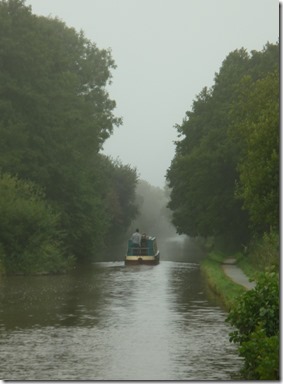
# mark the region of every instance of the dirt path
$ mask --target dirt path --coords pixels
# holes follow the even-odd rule
[[[256,284],[254,281],[250,283],[249,279],[238,266],[235,265],[236,261],[236,260],[231,258],[223,261],[222,267],[226,275],[237,284],[242,286],[249,290],[254,288]]]

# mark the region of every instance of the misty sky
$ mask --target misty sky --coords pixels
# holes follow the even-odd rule
[[[27,0],[26,4],[32,6],[33,13],[46,16],[58,17],[69,26],[84,31],[86,37],[100,48],[111,48],[117,69],[112,72],[113,82],[109,89],[110,97],[118,103],[114,115],[123,117],[123,125],[115,129],[114,133],[104,146],[104,152],[115,159],[119,158],[123,164],[129,164],[137,169],[139,176],[153,185],[163,187],[165,183],[165,174],[174,156],[175,150],[174,142],[177,138],[177,132],[173,125],[181,124],[187,110],[191,110],[192,102],[205,86],[210,87],[214,84],[214,76],[219,70],[225,57],[232,51],[244,47],[249,52],[253,50],[261,50],[267,42],[276,43],[279,36],[279,2],[274,0],[45,0]]]

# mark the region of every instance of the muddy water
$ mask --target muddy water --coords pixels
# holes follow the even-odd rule
[[[225,322],[226,312],[208,294],[197,263],[163,261],[157,266],[124,266],[123,262],[98,263],[67,276],[7,277],[0,281],[0,378],[12,380],[231,380],[241,365],[234,346],[230,344],[228,334],[230,329]]]

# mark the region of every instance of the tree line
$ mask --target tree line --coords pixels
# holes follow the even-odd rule
[[[280,379],[279,358],[279,267],[280,263],[279,240],[279,68],[279,44],[267,43],[261,51],[252,51],[249,55],[244,48],[232,52],[225,58],[219,72],[215,75],[214,84],[210,89],[204,88],[193,103],[192,110],[187,112],[182,124],[176,126],[179,134],[174,158],[167,172],[167,178],[171,193],[169,205],[173,212],[173,221],[179,233],[184,233],[190,236],[214,239],[214,250],[224,254],[246,250],[245,256],[251,260],[257,271],[256,287],[237,298],[226,320],[236,329],[230,333],[230,341],[237,344],[239,355],[243,358],[242,379],[255,380],[276,380]]]
[[[260,238],[265,234],[278,233],[279,229],[279,44],[267,43],[261,51],[253,51],[249,54],[244,48],[233,51],[224,60],[211,88],[204,87],[194,101],[191,110],[187,112],[182,124],[176,126],[179,136],[176,145],[175,155],[167,172],[167,179],[172,192],[169,206],[173,212],[173,221],[179,233],[185,233],[190,236],[214,237],[220,245],[228,245],[235,250],[243,245],[248,245],[254,238]]]
[[[59,272],[71,266],[77,261],[93,258],[103,248],[125,233],[132,219],[136,216],[135,191],[137,180],[136,170],[102,154],[103,143],[123,121],[114,115],[115,101],[110,98],[107,89],[112,77],[111,71],[116,68],[110,50],[100,49],[85,37],[82,31],[78,33],[57,18],[36,16],[23,0],[0,0],[0,7],[0,197],[0,268],[7,273]]]

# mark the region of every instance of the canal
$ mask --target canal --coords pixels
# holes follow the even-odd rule
[[[172,380],[232,380],[234,375],[239,371],[241,364],[234,345],[229,342],[229,326],[225,322],[226,312],[209,293],[200,271],[198,263],[186,262],[163,261],[157,266],[125,266],[122,261],[93,263],[89,268],[82,268],[69,275],[58,276],[10,277],[2,277],[0,283],[0,346],[1,350],[0,369],[0,378],[8,380]]]

